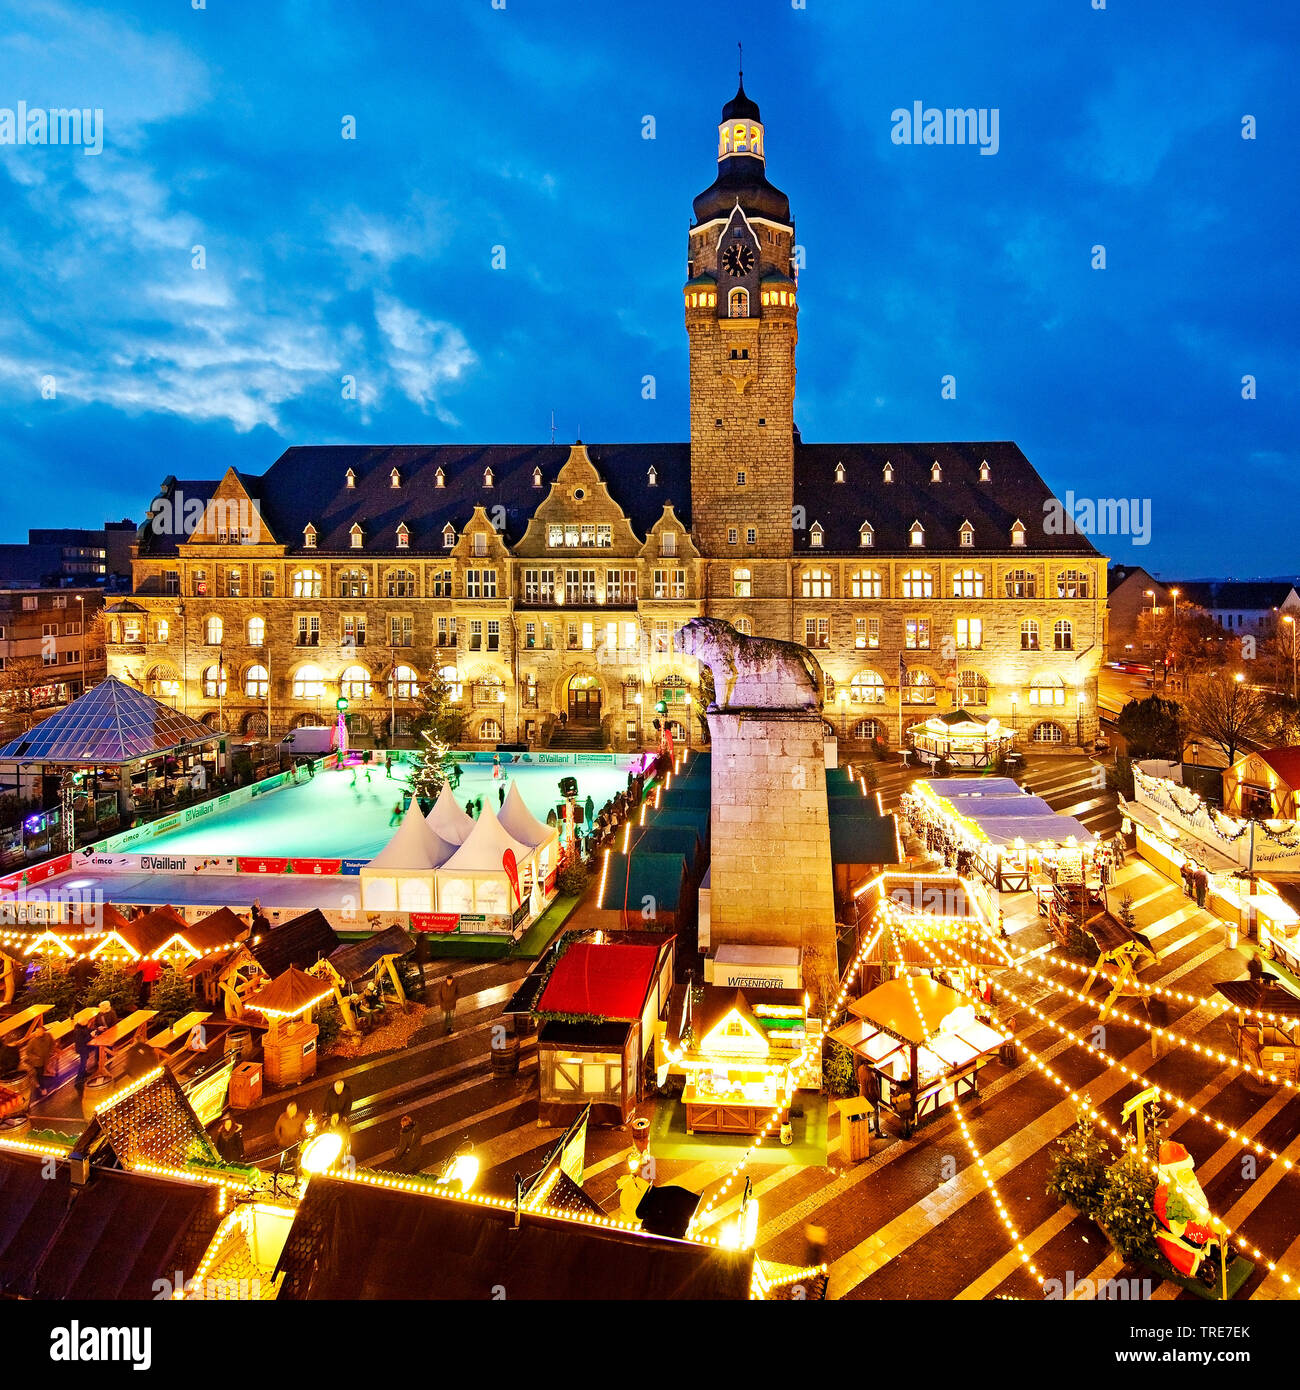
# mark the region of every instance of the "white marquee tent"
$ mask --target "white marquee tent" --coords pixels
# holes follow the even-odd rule
[[[426,819],[428,825],[441,839],[456,846],[461,845],[473,830],[474,821],[457,802],[449,784],[445,781]]]
[[[435,871],[457,853],[457,846],[444,839],[427,825],[417,802],[414,798],[392,839],[360,872],[362,908],[373,911],[431,912],[436,910],[436,888]]]
[[[466,839],[437,869],[436,877],[439,912],[509,916],[518,904],[504,864],[505,853],[510,850],[514,857],[522,891],[526,878],[535,873],[537,851],[510,834],[501,823],[495,811],[485,806]]]
[[[543,891],[551,872],[558,865],[559,843],[558,830],[538,820],[526,805],[516,783],[512,781],[498,816],[499,822],[510,835],[532,849],[535,853],[532,880],[538,892]],[[529,884],[522,879],[525,897],[529,897]],[[535,900],[534,911],[540,906],[540,902]]]

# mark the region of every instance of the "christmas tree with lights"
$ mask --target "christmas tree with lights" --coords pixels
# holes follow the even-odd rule
[[[453,701],[451,685],[435,676],[422,686],[417,694],[417,704],[410,721],[412,731],[416,738],[419,757],[408,780],[408,786],[415,799],[432,802],[436,798],[447,779],[447,760],[453,742],[459,737],[463,724],[463,717]]]

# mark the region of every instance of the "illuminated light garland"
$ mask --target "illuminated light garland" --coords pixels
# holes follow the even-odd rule
[[[45,1156],[66,1157],[71,1152],[74,1141],[70,1139],[68,1146],[61,1146],[40,1141],[28,1140],[17,1137],[0,1136],[0,1148],[9,1149]]]
[[[1132,1144],[1130,1136],[1107,1120],[1090,1100],[1072,1087],[1018,1037],[1017,1045],[1044,1076],[1064,1092],[1077,1109],[1086,1112],[1093,1121],[1119,1141],[1123,1150],[1131,1154],[1160,1181],[1159,1167]],[[1288,1286],[1292,1283],[1290,1276],[1280,1271],[1276,1263],[1220,1218],[1211,1214],[1211,1222],[1224,1237],[1236,1243],[1243,1253],[1263,1262],[1270,1273],[1276,1273],[1281,1281]],[[943,969],[943,963],[935,959],[936,966]],[[973,998],[967,991],[960,991]]]
[[[1155,1038],[1183,1047],[1199,1055],[1267,1081],[1285,1089],[1300,1091],[1300,1083],[1274,1073],[1266,1072],[1251,1064],[1207,1045],[1198,1043],[1182,1034],[1155,1025],[1112,1006],[1107,1011],[1109,1016],[1146,1030]],[[1012,968],[1020,975],[1046,985],[1055,992],[1062,994],[1099,1012],[1107,1007],[1105,1001],[1075,990],[1035,971],[1013,964]],[[1235,1007],[1225,1002],[1224,1013]],[[1216,1001],[1204,1000],[1205,1006],[1213,1005]]]
[[[1046,1280],[1036,1266],[1012,1217],[1002,1198],[993,1175],[975,1142],[958,1099],[954,1083],[953,1089],[952,1110],[971,1156],[984,1180],[999,1217],[1023,1263],[1041,1289]],[[909,971],[903,977],[917,1017],[925,1034],[926,1046],[931,1043],[933,1036],[915,993],[912,976]],[[891,923],[890,931],[895,947],[899,944],[896,930]],[[930,955],[929,948],[922,942],[922,948]]]
[[[1014,1003],[1066,1038],[1101,1060],[1106,1067],[1115,1069],[1143,1088],[1151,1088],[1176,1108],[1224,1134],[1238,1144],[1283,1165],[1288,1172],[1294,1168],[1294,1163],[1268,1147],[1239,1134],[1236,1130],[1197,1108],[1115,1057],[1105,1050],[1087,1041],[1071,1029],[1053,1019],[1005,986],[1001,986],[1002,993]],[[942,968],[953,968],[951,962]]]
[[[166,1068],[160,1065],[132,1081],[107,1097],[94,1106],[94,1111],[97,1115],[119,1103],[130,1095],[142,1089],[164,1074]]]

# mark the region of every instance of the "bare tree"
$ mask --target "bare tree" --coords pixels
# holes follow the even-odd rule
[[[1187,730],[1198,734],[1221,747],[1230,766],[1245,742],[1263,742],[1268,740],[1272,714],[1272,702],[1268,693],[1249,685],[1242,673],[1215,671],[1193,678],[1189,683],[1183,703]]]
[[[37,690],[50,684],[50,674],[39,658],[34,656],[20,656],[9,659],[0,675],[0,707],[7,719],[16,721],[24,730],[27,726],[32,713],[38,707]]]

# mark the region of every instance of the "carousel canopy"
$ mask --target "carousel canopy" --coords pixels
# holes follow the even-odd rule
[[[287,1017],[296,1016],[318,1001],[328,992],[322,981],[291,965],[289,968],[248,1001],[247,1007],[262,1013]]]
[[[445,781],[426,820],[429,828],[442,840],[454,846],[461,845],[473,829],[474,821],[457,802],[449,784]]]
[[[507,831],[492,808],[485,806],[466,839],[452,854],[437,866],[452,872],[477,873],[492,871],[501,872],[503,868],[503,856],[507,850],[512,851],[518,863],[522,864],[532,851],[530,847],[521,842]]]
[[[218,739],[213,730],[115,678],[110,676],[16,739],[0,747],[0,761],[8,762],[97,766],[117,766]]]
[[[519,791],[517,782],[511,781],[505,800],[498,814],[498,820],[507,833],[530,848],[536,848],[556,838],[556,832],[535,817],[528,808]]]
[[[429,870],[444,865],[456,852],[456,845],[435,832],[426,822],[417,801],[414,797],[397,830],[388,843],[368,864],[368,869],[411,870]]]

